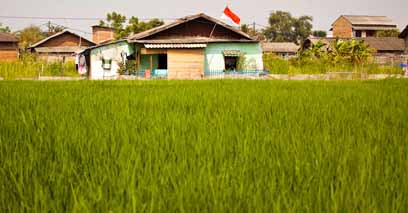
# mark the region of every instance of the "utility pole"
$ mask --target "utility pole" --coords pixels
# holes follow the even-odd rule
[[[255,35],[256,31],[256,24],[257,23],[253,22],[253,32]]]

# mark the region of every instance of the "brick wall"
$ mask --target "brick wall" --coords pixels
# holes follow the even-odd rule
[[[344,17],[340,17],[333,25],[333,35],[334,37],[349,38],[353,36],[352,26]]]
[[[93,35],[93,42],[97,44],[101,44],[100,43],[114,38],[114,33],[113,29],[104,27],[94,26],[92,27]]]

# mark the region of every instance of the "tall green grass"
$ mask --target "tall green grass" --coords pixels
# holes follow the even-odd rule
[[[35,78],[39,76],[79,76],[78,72],[77,72],[75,67],[75,63],[70,61],[65,63],[59,62],[53,62],[49,63],[41,61],[16,61],[14,62],[0,62],[0,77],[5,79],[10,80],[18,78]]]
[[[271,212],[275,211],[292,212],[407,212],[408,205],[408,80],[336,82],[237,81],[213,81],[73,82],[0,82],[0,212],[30,211],[55,212],[73,211],[120,212],[162,211],[167,212]]]
[[[351,72],[373,74],[403,74],[402,68],[396,65],[387,64],[383,65],[372,63],[361,65],[355,65],[348,63],[343,62],[332,64],[325,60],[314,60],[298,61],[294,58],[287,60],[271,54],[265,54],[263,58],[263,62],[266,70],[267,70],[272,74],[324,74],[330,72]]]

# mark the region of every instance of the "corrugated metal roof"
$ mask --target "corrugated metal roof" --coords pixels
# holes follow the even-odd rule
[[[295,43],[289,42],[269,42],[265,43],[262,43],[262,48],[263,52],[267,52],[282,53],[295,53],[299,50],[300,46],[296,45]]]
[[[244,43],[254,43],[259,41],[252,40],[254,41],[244,40],[237,40],[217,39],[212,38],[194,37],[185,37],[187,38],[177,39],[164,39],[144,40],[138,40],[134,41],[135,43],[148,44],[183,44],[190,43],[188,44],[199,43],[231,43],[229,42],[239,43],[243,42]]]
[[[375,16],[357,15],[343,15],[343,17],[347,19],[352,25],[368,25],[387,26],[392,26],[396,27],[396,24],[389,18],[385,16]]]
[[[353,29],[356,30],[389,30],[396,29],[396,27],[394,26],[353,26]]]
[[[18,42],[18,40],[14,35],[7,33],[1,33],[0,31],[0,42]]]
[[[64,46],[60,47],[42,47],[34,48],[36,52],[41,53],[75,53],[80,51],[86,49],[86,47],[70,46]]]
[[[160,49],[167,48],[165,49],[180,48],[204,48],[208,45],[207,44],[201,43],[202,44],[198,43],[194,44],[145,44],[144,46],[149,49]]]
[[[240,56],[241,53],[240,50],[224,50],[223,53],[224,57],[225,56],[237,57]]]

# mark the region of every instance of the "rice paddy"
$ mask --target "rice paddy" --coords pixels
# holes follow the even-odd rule
[[[45,212],[109,212],[269,212],[278,211],[331,212],[408,212],[408,80],[331,82],[317,81],[292,82],[270,81],[216,80],[212,81],[119,81],[96,82],[89,81],[67,82],[24,82],[6,81],[0,82],[0,212],[40,211]]]

